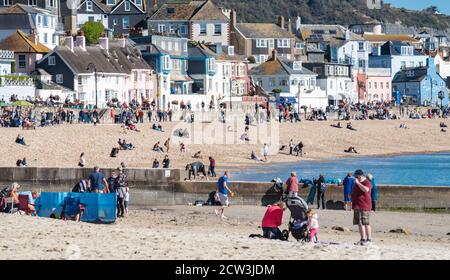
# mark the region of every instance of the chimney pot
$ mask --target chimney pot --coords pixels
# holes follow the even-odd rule
[[[86,44],[85,40],[86,41],[84,36],[82,35],[80,35],[76,37],[76,45],[85,51],[86,49]]]
[[[274,49],[272,51],[272,59],[274,62],[277,58],[277,51],[278,50]]]
[[[65,38],[65,46],[68,47],[71,51],[72,53],[74,50],[74,41],[72,36],[68,36],[66,37]]]
[[[283,16],[279,16],[278,19],[278,24],[280,28],[285,29],[285,20]]]
[[[287,31],[290,33],[292,33],[292,23],[290,18],[289,17],[288,22]]]
[[[105,37],[100,37],[99,40],[99,44],[101,48],[106,50],[107,52],[109,49],[109,41],[108,37],[104,36]]]

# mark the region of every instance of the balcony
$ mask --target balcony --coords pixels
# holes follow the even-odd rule
[[[0,76],[0,87],[19,87],[30,86],[34,86],[34,81],[32,77],[26,76],[12,75],[9,75],[5,76]]]
[[[9,60],[14,60],[14,53],[13,51],[5,50],[0,50],[0,59]]]

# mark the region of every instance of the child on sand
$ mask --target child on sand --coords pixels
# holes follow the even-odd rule
[[[126,191],[124,200],[125,216],[126,217],[128,217],[128,211],[129,195],[129,189],[130,188],[126,187]]]
[[[306,214],[307,214],[308,219],[308,223],[307,227],[309,231],[310,235],[310,241],[311,243],[315,243],[317,242],[317,238],[316,237],[319,226],[318,221],[318,217],[316,213],[311,209],[309,209]]]

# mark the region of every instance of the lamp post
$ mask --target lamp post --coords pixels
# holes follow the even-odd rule
[[[95,85],[95,107],[98,108],[98,98],[97,81],[97,70],[95,64],[91,62],[91,63],[88,64],[87,69],[88,70],[92,69],[93,67],[94,71]]]

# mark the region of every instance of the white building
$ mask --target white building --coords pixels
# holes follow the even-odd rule
[[[303,66],[301,61],[288,61],[278,58],[275,50],[270,59],[266,62],[250,70],[249,73],[255,83],[263,88],[267,92],[273,92],[280,91],[280,97],[289,102],[297,104],[297,110],[303,106],[310,108],[325,108],[328,104],[327,93],[319,88],[317,82],[317,74],[307,69]]]

